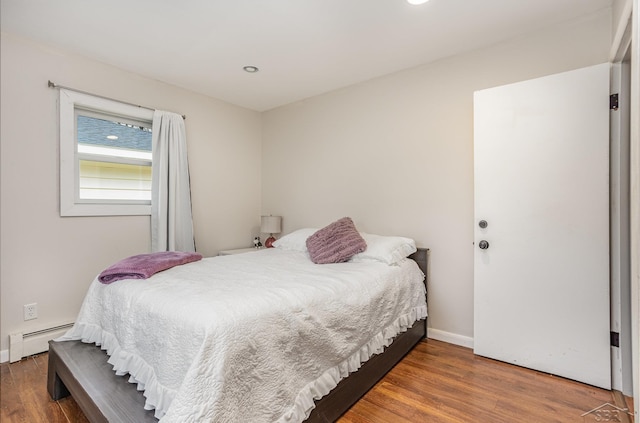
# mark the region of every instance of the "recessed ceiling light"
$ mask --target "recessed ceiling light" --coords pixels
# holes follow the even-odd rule
[[[106,138],[110,140],[117,140],[118,138],[118,136],[112,135],[108,135]]]
[[[249,73],[255,73],[259,71],[259,68],[255,66],[245,66],[244,65],[243,70]]]
[[[408,3],[414,5],[418,5],[426,3],[429,0],[407,0]]]

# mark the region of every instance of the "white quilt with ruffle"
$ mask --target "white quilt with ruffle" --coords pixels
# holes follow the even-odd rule
[[[326,395],[340,380],[359,368],[362,363],[391,343],[391,339],[427,314],[422,273],[414,261],[408,259],[396,267],[374,262],[315,265],[305,253],[278,250],[274,248],[250,253],[210,258],[164,271],[144,280],[123,280],[107,285],[93,280],[74,327],[59,340],[79,340],[98,344],[107,352],[117,374],[130,374],[130,380],[144,391],[147,409],[153,409],[162,423],[209,422],[300,422],[306,419],[314,406],[314,400]]]

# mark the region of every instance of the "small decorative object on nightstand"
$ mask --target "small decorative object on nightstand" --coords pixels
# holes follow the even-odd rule
[[[261,242],[260,237],[254,237],[253,243],[255,248],[258,249],[262,247],[262,243]]]
[[[273,248],[273,242],[276,240],[273,236],[273,234],[277,234],[281,232],[281,226],[282,216],[273,216],[261,216],[261,233],[269,233],[270,235],[265,242],[265,246],[268,248]]]

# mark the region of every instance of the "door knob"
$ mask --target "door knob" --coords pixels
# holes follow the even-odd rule
[[[481,240],[478,245],[480,249],[488,249],[489,247],[489,243],[485,240]]]
[[[483,229],[487,227],[488,225],[487,221],[485,220],[480,220],[479,223],[479,227]]]

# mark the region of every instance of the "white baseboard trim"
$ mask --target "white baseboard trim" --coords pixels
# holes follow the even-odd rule
[[[0,363],[4,363],[9,361],[9,350],[1,350],[0,353]]]
[[[473,338],[461,335],[440,330],[432,328],[427,328],[427,337],[433,339],[469,348],[473,349],[474,343]]]
[[[7,361],[13,363],[21,360],[22,358],[48,351],[49,347],[48,342],[65,334],[69,328],[73,326],[73,323],[63,323],[63,324],[27,333],[18,332],[10,334],[9,339],[9,347]]]

